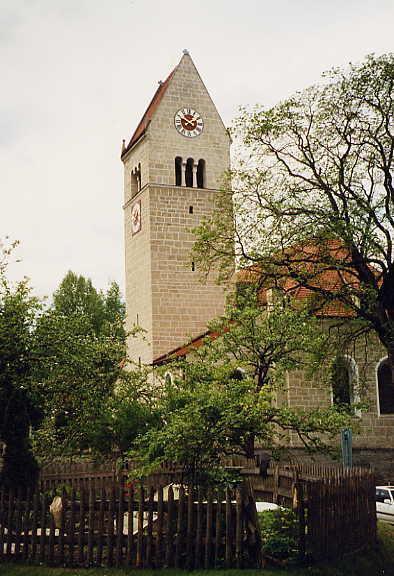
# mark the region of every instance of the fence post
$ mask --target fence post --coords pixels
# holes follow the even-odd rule
[[[5,509],[5,490],[4,486],[1,486],[0,495],[0,562],[4,554],[4,542],[5,516],[6,516]]]
[[[184,489],[181,485],[179,489],[178,502],[177,529],[176,533],[175,556],[175,568],[179,569],[181,566],[181,561],[183,538],[183,524],[184,502]]]
[[[64,565],[64,547],[65,525],[66,515],[67,501],[66,492],[63,487],[62,492],[61,500],[62,504],[60,520],[59,535],[59,561],[60,565]]]
[[[226,489],[226,509],[225,513],[226,521],[226,527],[225,550],[225,568],[231,568],[232,552],[232,521],[231,498],[231,494],[230,489],[228,486]]]
[[[236,489],[236,530],[235,539],[236,547],[235,551],[236,567],[241,569],[242,565],[242,521],[243,499],[243,494],[240,488],[238,486]]]
[[[216,569],[219,565],[220,550],[221,538],[221,494],[220,489],[217,490],[216,501],[217,501],[216,506],[216,521],[215,544],[215,550],[214,565]]]
[[[47,499],[45,493],[41,497],[41,515],[40,528],[41,532],[40,533],[40,552],[39,559],[42,564],[45,560],[45,552],[46,530],[47,506]]]
[[[99,567],[102,563],[103,551],[104,542],[103,537],[104,539],[104,525],[105,509],[107,501],[106,491],[102,482],[100,493],[100,499],[98,515],[98,526],[97,549],[97,563]]]
[[[94,510],[96,497],[95,499],[96,494],[93,483],[92,483],[89,490],[88,513],[88,535],[87,558],[87,563],[90,567],[93,563],[93,549],[94,527],[94,520],[95,514]]]
[[[205,554],[204,565],[205,569],[209,569],[211,562],[212,526],[212,489],[208,488],[207,496],[206,523],[205,548]]]
[[[193,513],[194,509],[193,494],[193,488],[190,484],[188,488],[187,507],[187,537],[186,554],[187,556],[186,569],[191,570],[193,566]]]
[[[302,483],[297,479],[294,486],[294,505],[295,503],[294,510],[297,516],[298,524],[298,556],[301,563],[305,561],[306,545],[306,535],[305,512],[304,491],[304,487]]]
[[[129,483],[128,490],[128,499],[127,508],[128,512],[127,531],[127,566],[131,567],[133,562],[134,540],[133,534],[134,528],[134,491],[133,486]]]
[[[194,565],[195,569],[200,568],[201,564],[201,559],[202,537],[202,491],[200,485],[198,488],[197,512],[196,527],[195,552],[195,560]]]
[[[157,495],[158,504],[157,505],[157,528],[156,532],[157,536],[156,547],[156,568],[162,567],[163,563],[163,510],[163,488],[161,484],[158,488]]]
[[[83,565],[84,561],[84,540],[85,518],[85,508],[84,510],[85,502],[85,490],[82,488],[80,491],[80,497],[79,518],[79,522],[78,545],[78,557],[79,565]]]
[[[118,486],[118,504],[116,518],[116,544],[115,563],[118,568],[121,564],[122,556],[123,528],[124,523],[123,504],[123,489],[124,487],[121,479]]]
[[[151,569],[152,565],[152,560],[153,538],[153,511],[154,493],[154,489],[151,485],[149,491],[148,508],[147,531],[147,536],[146,559],[146,567]]]
[[[165,563],[167,568],[173,564],[173,559],[172,555],[173,549],[173,520],[174,506],[173,502],[174,498],[172,485],[170,485],[168,489],[167,514],[166,537],[166,548]]]

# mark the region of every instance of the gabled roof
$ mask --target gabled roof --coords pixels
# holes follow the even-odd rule
[[[174,349],[173,350],[158,357],[153,360],[153,365],[158,366],[163,365],[177,358],[181,358],[185,356],[189,353],[203,345],[207,338],[214,340],[219,336],[219,332],[209,331],[209,330],[204,333],[194,338],[189,342]]]
[[[126,148],[122,152],[121,157],[123,157],[145,133],[148,126],[165,93],[178,65],[172,71],[164,82],[160,82],[159,86],[156,91],[149,105],[141,119],[136,129],[133,134],[129,143]]]

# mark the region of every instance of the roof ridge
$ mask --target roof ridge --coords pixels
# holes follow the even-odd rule
[[[125,155],[144,134],[152,118],[168,87],[170,81],[179,65],[179,63],[170,73],[164,82],[160,82],[158,87],[153,96],[151,101],[146,109],[131,138],[129,143],[122,152],[121,157]]]

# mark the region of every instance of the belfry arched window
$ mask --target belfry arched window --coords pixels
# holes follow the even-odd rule
[[[333,404],[339,407],[351,410],[352,405],[360,401],[358,390],[358,385],[357,366],[354,360],[347,356],[337,356],[334,362],[332,372],[332,400]],[[356,415],[360,415],[359,411],[356,409]]]
[[[182,184],[182,158],[178,156],[175,159],[175,185],[177,186],[181,186]]]
[[[193,172],[194,162],[193,158],[188,158],[186,163],[185,178],[185,183],[187,187],[193,187]]]
[[[204,188],[205,186],[205,160],[201,159],[200,159],[197,166],[197,187],[200,188]]]
[[[133,198],[141,189],[141,164],[139,163],[137,167],[136,167],[131,171],[130,178],[130,186],[131,198]]]
[[[388,358],[385,358],[378,363],[377,372],[378,398],[379,406],[379,413],[383,415],[386,414],[394,414],[394,387],[391,367]]]
[[[138,192],[138,179],[133,170],[130,174],[130,197],[133,198]]]

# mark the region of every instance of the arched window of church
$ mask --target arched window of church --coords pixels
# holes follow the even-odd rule
[[[182,182],[182,158],[178,156],[175,159],[175,185],[177,186],[181,186]]]
[[[394,388],[391,367],[388,358],[381,360],[378,366],[377,371],[378,390],[379,410],[379,414],[394,414]]]
[[[185,182],[187,187],[193,187],[193,172],[194,162],[193,158],[188,158],[186,164],[185,178]]]
[[[204,188],[205,182],[205,160],[201,159],[200,159],[197,166],[197,187],[200,188]]]
[[[332,398],[333,404],[341,408],[350,409],[352,405],[359,402],[358,386],[357,367],[355,362],[352,358],[345,356],[339,356],[335,359],[332,371]],[[359,411],[356,409],[356,415],[360,415]]]

